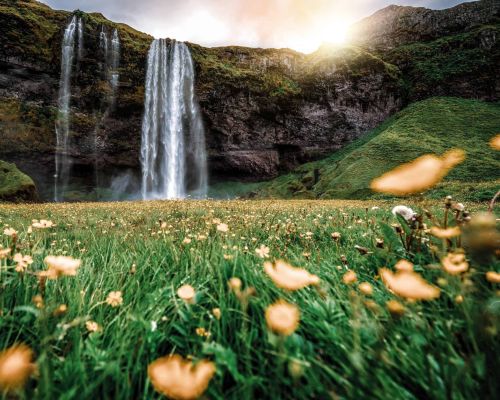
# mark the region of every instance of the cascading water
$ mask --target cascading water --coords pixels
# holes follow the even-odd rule
[[[69,180],[71,165],[68,155],[70,146],[70,140],[69,136],[70,124],[71,79],[75,55],[75,42],[78,31],[78,56],[83,52],[83,24],[80,18],[73,16],[65,30],[62,43],[61,58],[61,72],[58,103],[58,116],[56,124],[56,141],[54,199],[57,202],[64,200],[64,193]]]
[[[153,41],[149,51],[146,80],[145,112],[143,120],[141,150],[142,180],[142,199],[174,199],[185,198],[188,193],[196,197],[205,197],[207,192],[207,162],[204,129],[199,109],[194,92],[194,72],[193,63],[189,49],[183,42],[168,42],[162,38]]]
[[[103,78],[107,80],[111,88],[110,94],[106,99],[104,107],[101,107],[101,116],[97,118],[96,125],[94,131],[94,160],[95,188],[99,187],[100,183],[99,176],[99,167],[100,151],[103,145],[99,139],[99,128],[108,117],[115,105],[119,81],[120,51],[120,41],[117,29],[114,30],[110,38],[106,28],[103,24],[100,34],[100,46],[102,53],[103,61],[101,68],[103,74]]]
[[[111,51],[109,67],[110,71],[110,82],[112,89],[112,99],[111,104],[113,105],[115,101],[116,91],[118,86],[119,78],[119,72],[118,72],[120,56],[120,41],[117,29],[115,29],[112,36],[111,45]]]

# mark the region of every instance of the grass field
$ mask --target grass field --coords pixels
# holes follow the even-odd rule
[[[459,238],[441,240],[421,232],[424,237],[407,245],[412,230],[390,213],[393,204],[384,202],[302,201],[211,202],[207,201],[47,205],[0,205],[0,221],[4,229],[14,228],[18,236],[2,235],[0,244],[13,250],[1,262],[0,321],[0,350],[21,342],[32,347],[38,370],[18,396],[27,399],[142,399],[159,397],[148,378],[148,365],[157,358],[170,354],[214,361],[217,371],[203,396],[216,399],[390,399],[456,399],[493,398],[498,393],[499,347],[499,286],[485,280],[485,271],[499,271],[500,264],[492,258],[476,258],[468,253],[469,271],[451,276],[440,265],[440,258],[458,245]],[[439,298],[429,301],[407,301],[388,290],[378,275],[381,267],[392,269],[402,259],[413,261],[415,271],[441,290]],[[269,262],[281,259],[320,277],[320,284],[291,292],[277,287],[263,269],[264,260],[256,252],[262,245],[269,246]],[[300,308],[300,324],[290,337],[272,333],[266,325],[265,309],[280,298]],[[83,261],[76,275],[45,281],[37,273],[47,268],[43,260],[48,255],[68,255]],[[408,204],[418,210],[426,206],[433,214],[431,225],[443,224],[444,205],[436,204]],[[22,272],[16,272],[12,254],[30,255],[34,261]],[[186,283],[196,289],[195,303],[185,303],[176,293]],[[44,229],[29,228],[34,218],[51,220],[57,225]],[[106,302],[111,291],[120,291],[123,299],[112,306]],[[232,276],[242,279],[242,292],[227,285]],[[405,309],[388,311],[389,300],[397,300]],[[448,224],[454,226],[457,213],[449,211]],[[345,276],[348,269],[356,272],[357,280]],[[393,223],[401,223],[403,233],[396,233]]]

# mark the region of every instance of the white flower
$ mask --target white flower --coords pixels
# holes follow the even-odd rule
[[[157,322],[155,321],[151,321],[151,331],[153,332],[157,330]]]
[[[398,215],[402,216],[406,221],[410,221],[412,218],[416,216],[416,214],[411,208],[401,205],[394,207],[392,210],[393,215],[397,216]]]

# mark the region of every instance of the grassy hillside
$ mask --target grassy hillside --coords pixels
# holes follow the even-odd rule
[[[458,193],[470,200],[485,200],[500,183],[500,155],[489,147],[488,140],[500,131],[500,104],[491,104],[478,101],[453,98],[432,98],[427,100],[413,104],[384,123],[375,130],[326,159],[303,165],[291,173],[261,185],[256,192],[262,197],[305,198],[366,198],[374,195],[369,188],[370,181],[398,165],[428,153],[440,154],[451,148],[463,148],[467,153],[467,158],[464,163],[451,172],[442,186],[429,193],[430,196],[440,196],[445,192]]]

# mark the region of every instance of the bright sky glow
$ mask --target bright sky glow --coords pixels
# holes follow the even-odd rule
[[[257,47],[287,47],[304,52],[312,52],[324,43],[340,44],[344,42],[348,28],[351,24],[383,7],[393,3],[434,8],[444,8],[459,4],[461,0],[273,0],[105,0],[42,0],[56,9],[74,10],[79,9],[89,12],[100,12],[113,21],[126,23],[139,30],[157,37],[167,37],[196,43],[207,46],[238,45]]]

